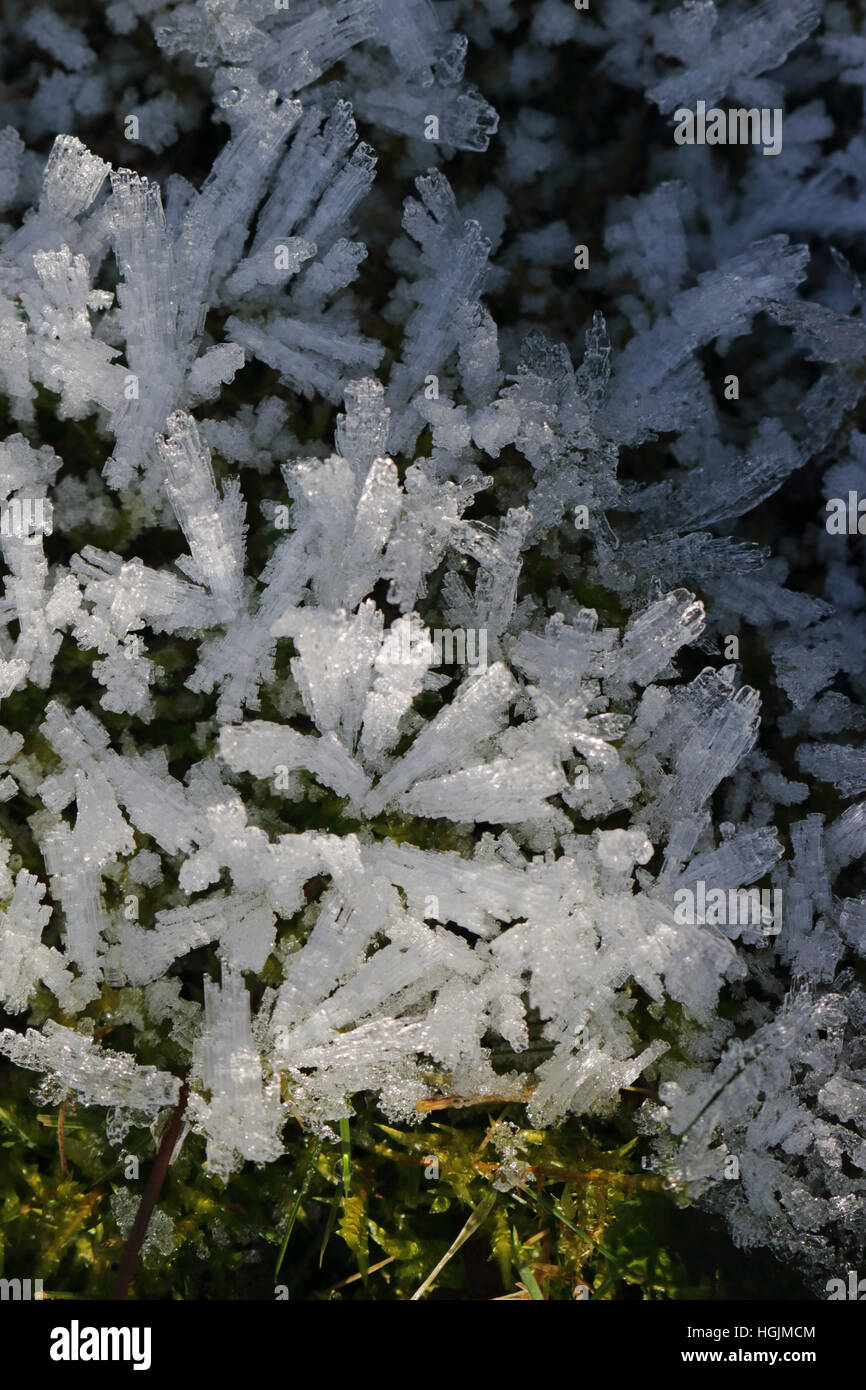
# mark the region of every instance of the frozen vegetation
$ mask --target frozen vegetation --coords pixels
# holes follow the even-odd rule
[[[857,272],[866,224],[865,50],[852,0],[763,0],[762,4],[539,1],[529,18],[510,0],[113,1],[90,46],[75,7],[7,5],[0,43],[25,35],[34,96],[0,101],[0,388],[7,407],[0,453],[3,583],[0,641],[2,852],[0,883],[0,1049],[43,1078],[44,1096],[106,1107],[112,1140],[174,1106],[181,1080],[94,1036],[95,1006],[111,992],[113,1017],[143,1039],[168,1032],[188,1060],[190,1128],[205,1137],[212,1174],[280,1157],[288,1119],[331,1137],[358,1092],[374,1092],[392,1122],[419,1122],[417,1102],[435,1095],[525,1097],[533,1125],[614,1114],[626,1086],[649,1089],[638,1120],[652,1165],[684,1195],[724,1214],[738,1244],[768,1246],[819,1287],[846,1269],[866,1237],[866,808],[864,574],[866,471],[864,290]],[[673,110],[699,102],[784,110],[784,145],[777,157],[674,143]],[[752,888],[782,895],[781,923],[718,911],[675,912],[687,889],[704,905]],[[610,164],[641,123],[652,135],[636,192],[607,197]],[[574,70],[574,112],[542,110],[541,93],[565,53]],[[213,165],[190,178],[190,136],[212,108]],[[208,947],[202,1006],[180,993],[181,962]],[[604,75],[609,110],[577,113],[582,68]],[[854,496],[854,528],[837,535],[825,523],[825,502]],[[463,69],[498,49],[485,93]],[[440,663],[442,631],[462,637],[451,664]],[[70,428],[42,441],[45,410]],[[127,36],[150,33],[149,69]],[[173,743],[173,713],[190,731],[180,753]],[[523,1065],[532,1034],[544,1059]]]

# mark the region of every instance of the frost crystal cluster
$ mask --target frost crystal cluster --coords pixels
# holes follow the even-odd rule
[[[865,50],[852,0],[668,3],[478,0],[112,1],[90,38],[85,15],[61,0],[41,10],[9,4],[0,42],[24,53],[28,100],[10,84],[0,105],[0,506],[2,510],[0,982],[5,1056],[44,1077],[43,1095],[107,1108],[113,1137],[164,1117],[188,1077],[189,1119],[215,1175],[280,1157],[291,1118],[328,1137],[362,1091],[404,1123],[433,1095],[526,1098],[532,1124],[614,1114],[627,1086],[650,1090],[639,1121],[653,1166],[684,1194],[724,1213],[738,1243],[768,1245],[816,1283],[840,1269],[866,1236],[866,803],[864,590],[866,318],[858,265],[866,229]],[[675,143],[672,112],[701,103],[783,111],[781,153]],[[142,1061],[160,1038],[185,1060],[167,1071]],[[572,70],[573,110],[544,98]],[[746,911],[761,895],[784,903],[780,917]],[[825,520],[833,498],[848,508],[845,534]],[[111,1028],[131,1027],[131,1051],[114,1044]],[[506,1144],[502,1180],[521,1166]]]

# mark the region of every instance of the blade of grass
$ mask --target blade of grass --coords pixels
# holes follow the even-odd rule
[[[519,1265],[518,1269],[520,1277],[530,1296],[533,1301],[544,1301],[543,1295],[539,1286],[530,1268],[526,1265]]]
[[[341,1149],[343,1186],[345,1196],[349,1197],[351,1193],[351,1146],[350,1123],[348,1118],[341,1118],[339,1122]]]
[[[68,1166],[65,1153],[65,1142],[64,1144],[67,1101],[65,1096],[58,1111],[57,1130],[58,1147],[61,1171],[64,1175],[68,1175]]]
[[[39,1146],[23,1131],[6,1110],[0,1107],[0,1122],[14,1134],[18,1140],[24,1143],[29,1149],[33,1149]]]
[[[290,1216],[280,1249],[275,1269],[275,1279],[278,1277],[296,1219],[303,1199],[309,1187],[318,1157],[322,1147],[322,1139],[317,1139],[314,1145],[301,1182]]]
[[[43,1290],[41,1296],[43,1300],[96,1301],[103,1301],[102,1296],[98,1294],[86,1293],[79,1291],[71,1291]]]
[[[339,1191],[335,1195],[330,1205],[330,1209],[320,1251],[319,1260],[319,1267],[322,1267],[325,1251],[335,1228],[340,1208],[341,1197]]]
[[[497,1194],[495,1190],[487,1194],[470,1215],[464,1226],[446,1253],[431,1273],[411,1297],[410,1301],[416,1301],[420,1299],[445,1266],[461,1247],[484,1223],[495,1205]]]
[[[332,1291],[338,1290],[362,1279],[362,1274],[358,1272],[334,1285]],[[375,1264],[369,1267],[367,1274],[372,1274],[394,1262],[397,1256],[390,1256]]]

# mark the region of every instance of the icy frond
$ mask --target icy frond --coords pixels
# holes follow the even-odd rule
[[[296,23],[290,23],[278,34],[276,46],[264,68],[266,72],[273,71],[283,89],[292,92],[302,89],[318,78],[325,70],[344,57],[355,45],[372,36],[376,31],[378,20],[378,0],[338,0],[327,6],[314,3],[306,6],[307,13]]]
[[[167,436],[159,441],[160,453],[167,470],[166,489],[191,551],[191,561],[184,566],[194,581],[208,588],[213,595],[220,618],[227,619],[236,613],[241,602],[244,549],[244,506],[237,484],[227,483],[220,498],[217,492],[209,451],[201,441],[195,421],[188,415],[179,412],[169,417]]]
[[[798,762],[803,769],[811,773],[820,780],[834,783],[845,798],[858,795],[866,791],[866,748],[850,745],[827,744],[823,745],[803,745],[798,751]]]
[[[374,676],[364,702],[359,752],[365,763],[378,771],[383,770],[386,755],[398,741],[402,721],[410,709],[414,698],[423,689],[425,677],[435,658],[435,651],[428,632],[414,613],[397,620],[387,632],[374,661]]]
[[[489,244],[476,220],[462,221],[451,187],[443,176],[435,171],[416,181],[420,200],[407,199],[404,211],[403,226],[422,249],[422,278],[413,290],[418,303],[406,325],[401,359],[392,371],[387,398],[393,411],[402,411],[430,373],[439,371],[458,341],[454,319],[459,305],[476,299],[482,287],[489,253]]]
[[[819,0],[793,0],[793,4],[777,0],[764,0],[742,24],[733,22],[727,30],[718,25],[719,12],[715,4],[682,5],[670,13],[657,28],[656,51],[677,61],[684,67],[646,92],[664,113],[676,106],[691,105],[701,97],[710,107],[725,95],[739,95],[764,105],[771,104],[779,89],[773,81],[759,76],[778,67],[796,46],[802,42],[820,21],[822,6]]]
[[[471,505],[476,493],[490,486],[490,479],[477,473],[467,475],[458,484],[431,476],[432,470],[423,459],[406,469],[401,509],[387,549],[385,575],[392,580],[388,592],[389,602],[396,603],[403,612],[409,611],[426,591],[426,577],[441,561],[450,545],[456,550],[469,551],[479,532],[462,520],[462,513]]]
[[[350,620],[340,614],[310,613],[303,609],[282,615],[276,630],[278,634],[291,636],[299,653],[292,663],[292,670],[308,711],[322,733],[336,732],[351,748],[359,728],[373,663],[378,655],[382,639],[382,616],[371,601],[366,601]]]
[[[335,238],[336,230],[348,224],[357,205],[369,189],[375,175],[375,153],[366,143],[359,141],[350,103],[339,100],[329,113],[314,105],[298,110],[299,120],[289,148],[276,173],[272,189],[260,212],[252,248],[253,255],[283,245],[288,237],[301,238],[318,249],[325,249]]]
[[[827,844],[829,852],[842,867],[866,853],[866,802],[862,802],[847,808],[837,820],[827,829]]]
[[[513,823],[549,818],[551,812],[546,799],[563,790],[567,784],[566,776],[554,757],[527,750],[523,755],[496,758],[491,761],[437,777],[425,779],[399,798],[399,804],[412,814],[443,817],[456,821],[483,821]]]
[[[733,689],[733,668],[724,668],[718,673],[707,667],[691,684],[668,695],[658,687],[650,687],[643,696],[635,722],[627,736],[626,744],[638,767],[645,770],[656,790],[649,817],[650,833],[676,810],[677,818],[699,811],[721,780],[730,774],[755,741],[758,728],[759,696],[750,688]],[[671,771],[662,771],[666,763]]]
[[[333,733],[317,738],[297,733],[280,725],[255,720],[239,727],[225,726],[220,735],[220,752],[234,770],[249,771],[260,777],[273,778],[304,767],[341,796],[348,796],[355,800],[364,795],[369,785],[362,768],[353,760],[346,748]]]
[[[46,984],[63,1004],[66,1000],[72,976],[64,966],[62,952],[42,944],[42,933],[51,915],[51,908],[41,902],[46,887],[31,874],[22,868],[16,878],[14,895],[0,921],[0,984],[3,1006],[10,1014],[23,1012],[40,981]]]
[[[382,348],[371,340],[356,334],[346,334],[325,318],[316,324],[285,317],[271,317],[266,330],[232,317],[227,321],[226,329],[236,343],[278,371],[282,379],[304,396],[322,395],[335,403],[342,398],[349,377],[347,369],[354,375],[361,370],[378,366],[382,356]]]
[[[143,928],[133,921],[122,921],[115,926],[116,943],[106,954],[106,967],[116,979],[123,979],[133,985],[148,985],[160,979],[173,961],[200,946],[217,940],[227,961],[239,969],[261,970],[273,944],[275,918],[262,896],[252,893],[217,893],[186,906],[158,911],[153,929]]]
[[[436,7],[428,0],[380,0],[378,15],[377,37],[389,47],[399,69],[429,82],[429,62],[431,52],[437,47],[441,34]]]
[[[42,727],[43,734],[69,768],[88,772],[96,765],[112,788],[117,801],[126,811],[132,824],[150,836],[170,855],[181,849],[189,851],[194,840],[206,838],[205,822],[181,785],[167,775],[164,758],[149,762],[139,755],[121,755],[108,746],[108,736],[100,724],[82,709],[70,715],[60,706],[51,701],[46,709],[46,720]],[[49,809],[59,810],[70,801],[73,785],[68,777],[48,778],[39,790]]]
[[[846,1218],[849,1204],[839,1203],[840,1185],[835,1169],[844,1157],[859,1175],[845,1181],[845,1191],[857,1201],[862,1199],[862,1096],[845,1060],[846,1036],[857,1015],[847,1016],[844,997],[834,992],[819,997],[804,988],[789,996],[778,1016],[757,1030],[747,1043],[733,1042],[711,1074],[673,1079],[661,1087],[665,1118],[678,1145],[659,1144],[667,1178],[688,1191],[710,1190],[709,1202],[715,1206],[725,1189],[724,1162],[726,1154],[737,1154],[741,1181],[726,1200],[735,1235],[742,1245],[767,1244],[779,1254],[834,1268],[826,1234],[852,1251],[857,1237]]]
[[[402,501],[395,463],[387,458],[373,460],[360,488],[349,462],[336,456],[324,461],[306,460],[286,471],[286,481],[295,499],[299,515],[309,528],[306,561],[313,566],[311,586],[318,602],[327,610],[354,609],[386,571],[384,551]]]
[[[54,142],[44,171],[42,194],[39,207],[39,216],[70,219],[77,217],[93,203],[109,171],[107,163],[90,152],[76,137],[59,135]],[[40,227],[40,235],[45,235]]]
[[[368,89],[356,100],[360,116],[389,130],[407,136],[417,138],[423,134],[432,114],[437,124],[426,128],[437,131],[435,138],[444,145],[463,150],[485,151],[498,126],[497,112],[472,88],[457,91],[449,84],[441,81],[419,89],[413,87]]]
[[[116,409],[122,393],[124,372],[112,364],[118,350],[94,338],[88,311],[103,310],[113,302],[110,292],[92,289],[89,269],[84,256],[73,256],[68,246],[64,245],[57,251],[36,252],[33,259],[39,287],[37,300],[35,289],[22,297],[33,333],[28,345],[31,376],[61,394],[61,413],[76,419],[89,414],[95,404],[111,410]]]
[[[122,280],[118,288],[119,316],[127,343],[127,361],[133,378],[117,423],[115,449],[108,473],[109,481],[126,482],[148,457],[152,436],[162,429],[180,385],[183,370],[176,339],[178,313],[176,271],[159,188],[127,169],[112,174],[111,224],[114,250]]]
[[[639,199],[627,198],[615,209],[605,232],[605,248],[612,253],[610,272],[630,275],[638,287],[641,297],[660,309],[680,288],[688,267],[686,238],[680,207],[688,198],[685,184],[669,182],[658,185],[650,194]]]
[[[704,606],[688,591],[678,590],[665,595],[652,604],[642,613],[630,620],[623,635],[621,648],[606,662],[607,683],[612,689],[618,685],[635,683],[646,686],[668,667],[669,658],[682,646],[696,641],[704,627]]]
[[[13,126],[5,126],[0,132],[0,167],[3,177],[3,191],[0,195],[0,212],[5,212],[15,201],[18,183],[21,173],[22,158],[24,151],[24,143]]]
[[[467,758],[504,726],[508,707],[516,693],[516,684],[503,665],[498,663],[476,678],[470,678],[461,685],[453,699],[424,729],[404,756],[396,761],[367,799],[367,812],[375,814],[417,782]]]
[[[112,1133],[119,1139],[132,1122],[151,1123],[165,1108],[176,1105],[181,1084],[178,1078],[151,1066],[139,1066],[128,1053],[109,1050],[95,1043],[86,1035],[48,1020],[41,1031],[29,1029],[22,1036],[7,1028],[0,1033],[0,1051],[20,1066],[43,1073],[42,1093],[47,1103],[56,1103],[71,1094],[82,1104],[111,1107],[116,1114]]]
[[[280,1101],[278,1082],[263,1081],[260,1058],[251,1033],[249,997],[241,975],[223,965],[221,985],[206,982],[204,1030],[198,1042],[194,1067],[210,1100],[197,1093],[190,1100],[192,1125],[207,1137],[207,1169],[225,1177],[247,1159],[260,1164],[275,1159],[283,1151],[280,1135],[286,1116]]]
[[[6,505],[15,517],[16,509],[21,524],[0,539],[0,548],[9,571],[4,580],[4,597],[19,625],[18,637],[14,647],[13,661],[23,663],[22,669],[33,684],[45,688],[49,685],[53,662],[62,641],[62,630],[77,613],[80,601],[79,588],[70,574],[57,573],[53,584],[49,584],[49,569],[44,553],[42,532],[52,530],[50,502],[44,498],[27,498],[19,495]]]
[[[607,433],[620,443],[633,444],[657,431],[683,427],[687,415],[693,420],[697,400],[702,398],[701,376],[692,356],[695,348],[722,335],[729,337],[745,331],[755,314],[773,300],[790,297],[805,273],[807,248],[787,245],[785,238],[774,238],[757,244],[718,267],[701,274],[695,287],[676,294],[665,314],[648,330],[632,339],[620,356],[602,414]]]
[[[127,561],[91,546],[84,546],[79,556],[73,557],[71,569],[83,586],[84,602],[93,604],[95,610],[103,613],[113,632],[120,638],[133,631],[144,621],[156,632],[195,629],[210,625],[214,615],[212,599],[203,589],[184,580],[170,571],[152,569],[137,559]]]
[[[365,378],[348,385],[345,394],[345,414],[337,415],[336,434],[337,452],[353,466],[357,487],[361,485],[375,459],[387,455],[390,412],[384,404],[384,389],[374,378]]]

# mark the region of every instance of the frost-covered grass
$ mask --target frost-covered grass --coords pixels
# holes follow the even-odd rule
[[[863,45],[854,3],[606,4],[581,13],[566,1],[234,0],[219,6],[119,0],[95,16],[69,2],[30,11],[11,3],[0,27],[11,79],[0,101],[0,508],[4,585],[0,642],[0,992],[9,1192],[2,1233],[7,1271],[64,1292],[106,1296],[159,1136],[188,1082],[183,1137],[151,1221],[136,1296],[320,1295],[360,1272],[344,1296],[411,1298],[469,1223],[468,1238],[433,1281],[463,1297],[625,1296],[721,1298],[824,1291],[861,1249],[866,1201],[862,860],[866,851],[863,544],[856,499],[866,496],[861,258]],[[697,103],[783,111],[781,152],[676,143],[672,113]]]

